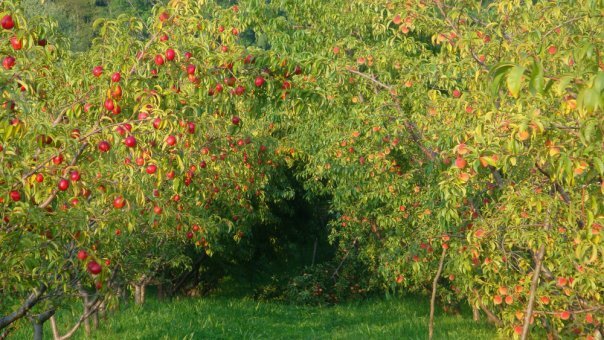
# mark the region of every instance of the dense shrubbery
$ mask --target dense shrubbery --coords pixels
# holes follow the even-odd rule
[[[282,248],[293,241],[307,246],[327,231],[315,223],[310,238],[300,235],[301,224],[280,230],[287,204],[304,194],[317,214],[310,220],[329,222],[329,238],[341,254],[331,263],[318,265],[287,282],[287,298],[306,303],[334,302],[373,290],[430,292],[451,303],[468,303],[511,335],[526,337],[532,325],[549,333],[591,336],[602,331],[604,280],[602,229],[604,222],[604,74],[601,1],[561,2],[500,0],[487,2],[304,0],[219,2],[176,0],[154,8],[148,21],[127,17],[95,21],[96,36],[86,53],[70,54],[51,21],[27,22],[18,4],[2,2],[0,12],[3,17],[0,126],[0,208],[2,212],[0,282],[1,328],[27,314],[46,319],[69,295],[82,295],[93,310],[128,285],[139,287],[160,281],[177,287],[197,270],[206,253],[227,263],[261,263],[261,254],[292,254]]]

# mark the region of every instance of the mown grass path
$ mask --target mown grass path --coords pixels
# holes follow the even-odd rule
[[[169,301],[149,300],[143,308],[128,304],[104,321],[99,329],[93,332],[93,339],[427,339],[428,303],[423,299],[412,297],[391,300],[373,299],[361,302],[343,304],[333,307],[302,307],[270,302],[260,302],[245,298],[208,297],[210,298],[185,298]],[[469,314],[453,315],[437,313],[435,333],[435,339],[497,339],[496,329],[482,323],[474,323]],[[67,329],[66,321],[76,318],[67,311],[58,314],[60,328]],[[14,334],[14,338],[32,338],[28,327]],[[75,337],[77,339],[84,338],[83,330],[79,330]],[[50,338],[50,328],[48,324],[44,334]]]

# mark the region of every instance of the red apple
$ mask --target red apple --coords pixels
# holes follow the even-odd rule
[[[135,137],[133,136],[129,136],[125,138],[124,143],[127,147],[131,148],[135,147],[137,143]]]
[[[64,179],[60,179],[60,180],[58,184],[58,188],[60,191],[64,191],[68,189],[70,184],[68,180]]]
[[[241,121],[240,117],[236,116],[233,116],[232,119],[232,124],[237,125],[239,125]]]
[[[20,201],[21,199],[21,195],[19,191],[13,190],[11,191],[10,191],[9,195],[11,199],[12,200],[16,202]]]
[[[186,68],[186,70],[187,74],[191,75],[195,74],[196,68],[196,66],[192,64],[189,64]]]
[[[164,64],[164,60],[163,56],[158,54],[159,55],[156,55],[154,60],[156,65],[160,66]]]
[[[113,111],[115,107],[114,103],[112,99],[106,99],[105,104],[104,102],[104,107],[105,107],[107,111]]]
[[[39,172],[36,176],[36,180],[38,183],[42,183],[44,180],[44,175],[40,173]]]
[[[19,39],[15,36],[14,36],[10,38],[10,43],[13,49],[16,50],[21,50],[22,48],[22,43],[20,39]]]
[[[113,82],[119,82],[121,79],[121,74],[118,72],[114,72],[111,78],[112,83]]]
[[[7,30],[9,30],[13,28],[15,26],[14,21],[11,15],[5,15],[1,20],[0,22],[2,27]]]
[[[176,144],[177,140],[175,136],[171,135],[166,138],[166,144],[170,146],[174,146]]]
[[[115,209],[122,209],[125,205],[126,201],[125,200],[122,196],[119,196],[115,198],[113,202],[113,205]]]
[[[7,70],[9,70],[13,68],[15,64],[15,58],[11,56],[8,56],[4,58],[2,63],[3,67]]]
[[[167,48],[165,55],[167,60],[170,61],[174,60],[176,55],[175,51],[173,49],[169,48],[168,50]]]
[[[461,92],[459,90],[455,89],[456,90],[453,90],[452,94],[454,98],[459,98],[461,96]]]
[[[88,255],[86,251],[84,250],[79,250],[77,254],[77,258],[82,261],[87,259],[88,257]]]
[[[103,71],[103,67],[101,66],[95,66],[92,71],[92,72],[95,77],[100,77],[102,75]]]
[[[88,263],[87,268],[87,269],[91,274],[95,275],[97,275],[102,271],[102,267],[96,261],[92,260]]]
[[[75,182],[80,180],[81,176],[81,174],[76,170],[70,172],[70,179]]]
[[[258,76],[258,78],[257,76],[254,83],[256,87],[260,87],[264,85],[265,84],[265,80],[262,76]]]
[[[157,170],[157,166],[153,164],[151,164],[147,166],[146,171],[149,174],[154,174]]]
[[[98,147],[99,151],[104,152],[108,152],[110,150],[111,146],[110,146],[109,142],[105,141],[101,141],[100,143],[99,141]]]

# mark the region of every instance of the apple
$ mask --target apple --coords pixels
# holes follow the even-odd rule
[[[42,183],[44,180],[44,175],[42,173],[38,173],[36,176],[36,178],[35,178],[38,183]]]
[[[19,191],[13,190],[11,191],[10,191],[9,195],[11,199],[12,200],[16,202],[20,201],[21,199],[21,195]]]
[[[68,189],[70,184],[68,180],[61,178],[63,179],[60,179],[58,184],[58,188],[60,191],[64,191]]]
[[[169,40],[169,36],[166,34],[162,34],[164,35],[160,36],[160,41],[167,41]]]
[[[157,56],[156,54],[154,61],[157,66],[159,66],[163,65],[165,61],[164,60],[163,56],[158,54]]]
[[[194,235],[193,232],[189,231],[190,232],[187,232],[186,236],[188,239],[192,239]]]
[[[64,159],[62,154],[58,154],[60,155],[54,156],[52,160],[55,165],[60,165],[63,161]]]
[[[506,296],[505,301],[505,303],[509,305],[513,303],[513,301],[514,301],[512,296],[511,295],[507,295],[509,296]]]
[[[47,45],[47,40],[45,39],[39,39],[37,42],[38,45],[43,47]]]
[[[98,78],[99,77],[102,75],[103,71],[103,67],[101,66],[95,66],[92,71],[93,75]]]
[[[557,47],[553,45],[550,45],[547,50],[550,55],[553,55],[557,53]]]
[[[218,30],[220,33],[224,32],[225,29],[224,26],[220,25],[218,28]]]
[[[10,56],[8,56],[4,58],[2,63],[3,67],[7,70],[11,70],[14,66],[16,61],[14,57]]]
[[[503,298],[499,295],[495,295],[493,298],[493,302],[495,305],[499,305],[503,302]]]
[[[167,137],[165,143],[170,146],[174,146],[177,142],[177,140],[175,136],[171,135]]]
[[[93,275],[98,275],[102,270],[102,269],[101,265],[96,262],[95,260],[91,260],[87,265],[87,270]]]
[[[3,29],[8,30],[12,29],[15,26],[14,21],[11,15],[5,15],[1,20],[0,22]]]
[[[20,39],[19,39],[15,36],[14,36],[10,38],[10,43],[13,49],[16,50],[21,50],[22,48],[22,43]]]
[[[171,61],[175,59],[176,54],[174,50],[170,48],[168,48],[165,53],[166,59],[169,61]]]
[[[110,150],[111,146],[110,146],[109,142],[105,141],[101,141],[100,143],[99,141],[98,147],[99,151],[104,152],[108,152]]]
[[[223,86],[221,84],[217,84],[215,87],[214,91],[217,93],[219,93],[223,91]]]
[[[157,206],[154,206],[153,210],[155,214],[160,215],[162,213],[162,209],[161,207],[156,205]]]
[[[135,137],[133,136],[129,136],[125,138],[124,143],[127,147],[131,148],[135,147],[137,143]]]
[[[234,28],[232,28],[231,33],[236,36],[240,33],[239,32],[238,29]]]
[[[164,22],[168,20],[170,17],[169,13],[164,11],[165,12],[163,12],[159,14],[159,18],[160,22]]]
[[[147,166],[146,171],[149,174],[154,174],[157,170],[157,166],[155,164],[151,164]]]
[[[186,70],[187,74],[192,75],[194,75],[196,70],[196,66],[192,64],[189,64],[186,68]]]
[[[462,169],[466,167],[467,163],[465,159],[461,157],[457,157],[455,164],[457,168]]]
[[[116,83],[120,81],[121,79],[121,74],[118,72],[116,72],[112,74],[111,79],[112,82],[116,82]]]
[[[224,83],[229,86],[233,86],[236,82],[236,78],[234,77],[228,77],[224,79]]]
[[[185,53],[184,55],[187,60],[190,60],[188,59],[192,58],[192,53],[190,52],[185,52]]]
[[[264,85],[265,84],[265,80],[262,76],[258,76],[258,78],[257,76],[254,83],[256,87],[260,87]]]
[[[240,85],[236,87],[234,91],[234,94],[238,96],[243,95],[245,92],[245,88],[242,86]]]
[[[87,259],[88,257],[88,253],[84,250],[79,250],[77,254],[77,258],[82,261]]]
[[[224,53],[228,52],[228,46],[224,45],[221,46],[221,51]]]
[[[119,196],[115,198],[113,202],[113,205],[115,209],[122,209],[125,205],[126,201],[125,200],[122,196]]]
[[[249,64],[253,63],[253,56],[251,54],[247,55],[244,59],[244,64]]]
[[[564,311],[559,314],[560,319],[564,320],[568,320],[570,318],[571,314],[569,311]]]
[[[461,96],[461,91],[456,89],[454,90],[453,90],[452,94],[454,98],[460,98]]]
[[[541,303],[544,305],[548,305],[550,302],[550,298],[547,296],[542,296],[540,299]]]
[[[232,124],[237,125],[239,125],[241,121],[240,117],[236,116],[233,116],[231,122],[232,120]]]
[[[188,123],[187,124],[187,129],[188,133],[193,134],[195,133],[196,126],[195,123],[191,122],[190,122]]]
[[[108,99],[105,100],[104,106],[107,111],[112,111],[116,108],[115,107],[113,100],[108,98]]]
[[[286,89],[284,90],[290,89],[292,88],[292,84],[288,81],[284,81],[282,84],[282,89]]]
[[[70,177],[71,181],[72,181],[76,182],[80,180],[81,176],[81,174],[76,170],[70,172]]]

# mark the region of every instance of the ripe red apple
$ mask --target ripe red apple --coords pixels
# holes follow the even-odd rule
[[[70,184],[68,180],[61,178],[58,184],[58,188],[60,191],[64,191],[68,189]]]
[[[238,29],[234,28],[233,27],[231,31],[233,35],[238,35],[239,33]]]
[[[234,94],[238,96],[243,95],[245,92],[245,88],[242,86],[240,85],[236,87],[234,91]]]
[[[13,49],[16,50],[21,50],[22,48],[22,43],[20,39],[19,39],[15,36],[14,36],[10,38],[10,43]]]
[[[194,235],[193,232],[189,231],[190,232],[187,232],[186,236],[188,239],[192,239]]]
[[[82,261],[87,259],[88,257],[88,255],[86,251],[84,250],[79,250],[77,254],[77,258]]]
[[[550,55],[553,55],[557,53],[557,47],[553,45],[552,45],[548,47],[548,50],[547,50]]]
[[[170,61],[174,60],[176,55],[175,51],[173,49],[169,48],[166,51],[165,55],[167,60]]]
[[[95,66],[92,71],[93,75],[98,78],[99,77],[102,75],[103,71],[103,67],[101,66]]]
[[[568,320],[570,318],[571,314],[569,311],[564,311],[559,314],[559,315],[562,320]]]
[[[98,147],[99,151],[104,152],[108,152],[110,150],[111,146],[110,146],[109,142],[105,141],[101,141],[100,143],[99,141]]]
[[[221,51],[224,53],[228,52],[228,46],[224,45],[221,46]]]
[[[237,125],[239,125],[241,121],[240,117],[236,116],[233,116],[232,119],[232,124]]]
[[[154,174],[157,170],[157,166],[153,164],[151,164],[147,166],[146,171],[149,174]]]
[[[233,86],[236,82],[236,78],[234,77],[228,77],[224,79],[224,83],[229,86]]]
[[[44,175],[40,173],[39,172],[36,176],[36,178],[35,178],[38,183],[42,183],[44,180]]]
[[[154,206],[153,210],[155,214],[160,215],[162,212],[162,208],[156,205],[157,206]]]
[[[15,64],[15,58],[11,56],[8,56],[4,58],[2,63],[3,67],[7,70],[9,70],[13,68]]]
[[[164,60],[163,56],[158,54],[159,55],[156,55],[154,60],[156,65],[160,66],[164,64],[165,61]]]
[[[164,11],[165,12],[160,13],[159,18],[160,22],[164,22],[168,20],[170,17],[169,13]]]
[[[11,15],[5,15],[1,20],[0,22],[2,27],[7,30],[9,30],[13,28],[15,26],[14,21]]]
[[[185,53],[184,55],[187,60],[191,58],[192,57],[192,53],[190,52],[185,52]]]
[[[166,144],[170,146],[174,146],[176,144],[177,140],[175,136],[171,135],[166,138]]]
[[[108,100],[107,98],[104,104],[104,108],[105,107],[107,111],[113,111],[115,107],[113,100],[108,98]]]
[[[282,89],[286,89],[284,90],[290,89],[292,88],[292,84],[288,81],[284,81],[282,85]]]
[[[499,305],[503,302],[503,298],[499,295],[495,295],[493,298],[493,302],[495,305]]]
[[[87,266],[87,270],[93,275],[98,275],[102,270],[102,269],[101,265],[96,262],[95,260],[91,260],[88,264]]]
[[[119,82],[121,79],[121,74],[118,72],[116,72],[112,74],[111,81],[114,82]]]
[[[80,180],[81,176],[81,174],[76,170],[70,172],[70,179],[75,182]]]
[[[258,76],[258,78],[257,76],[254,83],[256,87],[260,87],[264,85],[265,84],[265,80],[262,76]]]
[[[192,64],[189,64],[186,68],[186,70],[187,74],[191,75],[195,74],[196,68],[196,66]]]
[[[131,148],[135,147],[137,143],[135,137],[133,136],[129,136],[125,138],[124,143],[127,147]]]
[[[19,191],[13,190],[11,191],[10,191],[9,195],[11,199],[12,200],[16,202],[20,201],[21,199],[21,195]]]
[[[196,126],[195,123],[191,122],[189,122],[188,124],[187,122],[187,127],[188,133],[193,134],[195,133]]]
[[[122,209],[125,205],[126,201],[125,200],[122,196],[119,196],[115,198],[113,202],[113,205],[115,209]]]
[[[167,41],[169,40],[169,36],[167,34],[163,34],[160,38],[160,41]]]
[[[251,54],[247,55],[244,59],[244,64],[251,64],[253,61],[253,56]]]
[[[550,298],[547,296],[542,296],[540,299],[541,303],[545,305],[548,305],[550,302]]]
[[[454,90],[453,90],[452,94],[454,98],[459,98],[461,95],[461,91],[456,89]]]
[[[64,159],[62,154],[58,154],[60,155],[54,156],[52,160],[55,165],[60,165],[63,161]]]
[[[45,39],[39,39],[37,42],[38,45],[43,47],[47,45],[47,40]]]
[[[215,89],[214,89],[216,93],[219,93],[223,91],[223,86],[221,84],[217,84],[215,87]]]

